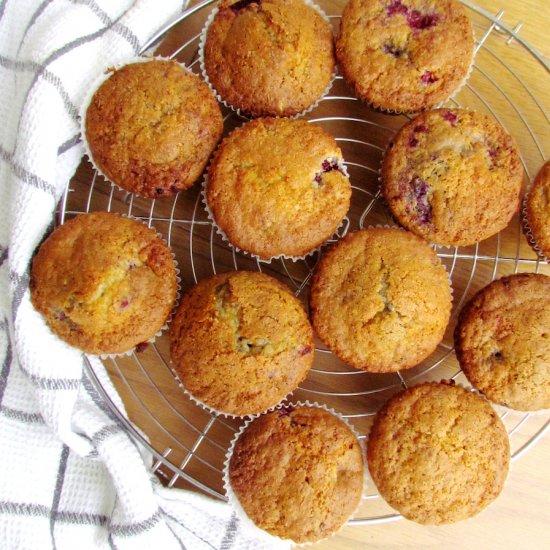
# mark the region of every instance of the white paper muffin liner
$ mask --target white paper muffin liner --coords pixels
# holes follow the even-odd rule
[[[197,405],[210,414],[227,418],[238,419],[253,419],[261,415],[272,411],[284,401],[291,397],[296,390],[294,390],[289,393],[278,402],[257,413],[249,413],[238,415],[222,411],[214,408],[199,399],[192,394],[190,390],[187,389],[175,370],[171,364],[170,369],[178,384],[187,396]]]
[[[208,218],[212,224],[216,232],[229,247],[237,252],[240,252],[246,256],[263,263],[269,264],[274,260],[282,259],[296,262],[307,258],[322,250],[326,246],[335,240],[339,240],[346,235],[350,225],[350,221],[346,214],[337,226],[335,232],[325,241],[302,256],[293,256],[282,253],[268,258],[263,258],[252,252],[243,249],[233,244],[223,229],[218,224],[207,200],[207,189],[210,169],[212,162],[217,156],[225,140],[221,140],[212,156],[203,178],[201,193],[201,200]],[[349,182],[349,174],[344,159],[339,159],[333,158],[338,161],[338,168],[346,177]],[[245,121],[242,125],[232,131],[243,128],[249,121]],[[268,117],[272,119],[277,117]]]
[[[140,346],[147,346],[154,343],[159,336],[168,329],[180,299],[181,293],[181,283],[180,270],[174,253],[160,232],[157,231],[154,227],[150,227],[145,221],[136,218],[125,214],[113,213],[114,214],[141,223],[158,236],[170,251],[172,256],[176,278],[176,291],[174,301],[168,317],[163,325],[152,337],[145,341],[139,343],[135,346],[124,352],[99,354],[98,356],[103,360],[119,357],[129,356],[136,352]]]
[[[204,56],[205,47],[208,29],[219,10],[216,6],[209,15],[201,32],[198,53],[202,77],[207,84],[218,101],[241,117],[249,119],[249,116],[239,108],[234,106],[228,102],[219,94],[210,80],[206,71]],[[304,110],[296,114],[289,117],[271,116],[273,118],[286,118],[297,119],[307,114],[317,107],[322,100],[327,96],[331,89],[337,75],[337,65],[335,59],[335,66],[330,80],[326,88],[318,99]],[[303,0],[305,4],[316,10],[326,22],[330,25],[330,20],[323,10],[315,3],[311,0]],[[260,118],[258,117],[250,117],[251,118]]]
[[[131,194],[152,200],[168,198],[172,198],[176,194],[164,195],[160,195],[157,197],[152,197],[134,192],[122,187],[107,176],[99,167],[95,162],[86,136],[86,113],[93,97],[103,83],[109,79],[116,71],[127,65],[139,63],[145,63],[153,61],[165,61],[177,64],[187,73],[197,76],[182,63],[170,58],[161,56],[144,57],[136,56],[130,57],[111,65],[102,72],[91,85],[86,94],[79,111],[80,127],[80,132],[85,154],[94,168],[106,181],[110,183],[122,192]],[[180,192],[185,190],[183,188]]]
[[[529,197],[533,187],[533,183],[531,183],[525,194],[522,202],[521,217],[521,221],[524,232],[528,242],[531,247],[535,252],[540,259],[545,262],[550,263],[550,258],[546,257],[546,256],[538,244],[530,226],[528,218],[527,210]]]
[[[235,434],[225,457],[223,473],[224,490],[230,504],[247,529],[267,542],[272,542],[275,540],[293,543],[300,547],[309,546],[330,538],[342,530],[350,519],[352,519],[359,509],[362,503],[362,498],[360,498],[356,507],[345,522],[333,533],[324,538],[309,542],[297,543],[290,539],[285,539],[269,533],[258,526],[249,518],[237,497],[231,486],[229,472],[229,465],[237,441],[248,426],[259,415],[246,421]],[[366,449],[361,440],[359,434],[352,424],[337,411],[322,404],[307,401],[303,401],[281,403],[268,411],[271,412],[288,407],[302,407],[319,408],[331,414],[340,420],[350,429],[357,441],[362,454],[363,464],[363,473],[361,497],[365,494],[367,483],[369,476],[366,454]]]

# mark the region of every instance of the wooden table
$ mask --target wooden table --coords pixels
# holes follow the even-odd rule
[[[436,527],[421,526],[405,520],[383,524],[345,527],[336,537],[315,546],[320,549],[348,550],[368,546],[374,548],[410,548],[444,546],[448,548],[550,548],[550,434],[546,434],[537,445],[512,464],[508,481],[502,494],[488,509],[476,517],[455,525]],[[137,368],[136,361],[148,365],[168,357],[166,338],[158,342],[159,355],[150,349],[135,358],[106,363],[110,373],[122,396],[132,420],[146,432],[158,449],[174,447],[174,433],[189,447],[197,446],[197,454],[220,467],[224,454],[203,442],[198,450],[197,442],[182,429],[181,416],[185,417],[225,445],[232,434],[184,397],[167,370],[161,371]],[[550,24],[550,4],[545,0],[524,0],[517,2],[498,0],[479,0],[476,4],[493,14],[504,8],[503,22],[512,28],[522,20],[520,35],[546,57],[550,57],[550,41],[547,37]],[[124,212],[128,210],[128,199],[118,191],[109,193],[109,186],[96,183],[96,192],[89,193],[91,174],[89,166],[83,164],[75,176],[67,205],[68,214],[89,209],[112,209]],[[543,158],[550,156],[550,139],[548,123],[533,118],[537,136],[542,136],[542,155],[530,146],[524,152],[528,168],[533,175]],[[531,64],[516,63],[521,76],[531,89],[548,100],[548,76],[541,78],[540,65],[536,71]],[[519,83],[511,80],[506,87],[506,93],[530,115],[533,108]],[[195,459],[190,461],[175,449],[169,457],[176,464],[185,464],[185,471],[193,476],[204,476],[204,466]],[[164,220],[170,216],[172,202],[159,205],[155,206],[155,226],[166,235],[169,228]],[[502,35],[500,45],[496,39],[494,47],[517,61],[525,55],[518,44],[506,45]],[[176,228],[171,234],[171,243],[178,256],[180,247],[187,246],[188,230]],[[137,199],[130,204],[133,213],[147,218],[151,213],[148,201]],[[175,30],[159,48],[160,53],[170,53],[180,38]],[[504,232],[501,245],[503,255],[509,254],[515,238]],[[185,257],[179,257],[186,288],[192,278]],[[208,264],[209,240],[198,239],[199,253]],[[480,287],[491,279],[491,268],[489,264],[482,273]],[[139,400],[147,402],[157,419],[153,421]],[[518,437],[532,433],[532,429],[526,426],[517,430]],[[526,243],[522,242],[521,254],[533,257]],[[337,13],[344,2],[336,0],[332,3],[333,12]],[[182,217],[192,215],[192,205],[183,207]],[[499,274],[512,271],[513,266],[499,265]],[[176,486],[191,488],[187,482],[177,479]],[[212,487],[221,492],[220,481],[212,481]],[[518,128],[518,140],[523,140],[524,129]],[[211,273],[200,269],[197,274],[199,278]],[[449,358],[449,373],[457,363]],[[163,395],[162,400],[152,386],[156,385]],[[381,146],[389,138],[379,135]],[[390,121],[397,128],[403,121]],[[167,468],[159,469],[170,479]],[[232,267],[230,258],[226,260],[228,269]],[[498,35],[498,29],[493,29],[493,35]],[[200,30],[200,20],[195,27]],[[481,31],[477,29],[477,39]]]

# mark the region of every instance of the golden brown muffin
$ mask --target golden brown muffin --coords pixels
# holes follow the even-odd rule
[[[353,433],[341,419],[318,407],[290,405],[261,416],[250,423],[236,441],[229,463],[228,475],[230,486],[247,515],[257,526],[273,535],[299,543],[314,542],[332,535],[343,525],[358,506],[362,494],[364,474],[364,464],[361,446]]]
[[[204,67],[205,75],[220,96],[231,106],[251,116],[290,116],[300,113],[316,102],[324,93],[331,81],[335,66],[332,29],[315,8],[309,6],[302,0],[221,0],[218,5],[218,11],[208,28],[204,52]]]
[[[177,280],[174,262],[170,249],[154,230],[137,221],[107,212],[95,212],[73,218],[56,229],[41,246],[33,261],[30,281],[31,299],[34,306],[43,315],[52,331],[68,343],[90,354],[112,354],[123,353],[152,338],[164,325],[172,309],[177,291]]]
[[[85,134],[94,163],[115,184],[138,195],[155,198],[169,196],[188,188],[199,178],[223,131],[223,122],[220,109],[210,89],[198,76],[191,73],[174,61],[154,60],[146,62],[136,62],[115,70],[94,94],[85,114]]]
[[[431,242],[442,245],[469,245],[490,237],[506,227],[519,206],[523,171],[518,151],[512,138],[490,117],[471,111],[438,109],[426,112],[404,125],[389,145],[382,166],[382,190],[393,214],[404,227]]]
[[[338,60],[346,80],[360,98],[382,109],[403,112],[411,112],[429,108],[446,99],[461,85],[468,74],[473,59],[474,43],[472,26],[464,8],[456,0],[350,0],[344,9],[336,48]]]
[[[312,363],[314,354],[313,332],[302,304],[285,285],[262,273],[240,271],[216,275],[202,281],[185,294],[177,311],[170,329],[173,365],[185,387],[192,396],[214,410],[236,416],[257,414],[278,403],[298,386],[305,377]]]
[[[550,408],[550,277],[542,274],[522,273],[498,279],[479,291],[468,303],[461,312],[455,333],[456,353],[461,366],[469,381],[492,401],[523,411]]]
[[[206,198],[216,222],[234,246],[265,259],[282,255],[302,256],[317,248],[333,234],[350,207],[351,187],[343,165],[342,153],[333,137],[318,126],[304,121],[266,118],[252,121],[236,130],[222,142],[209,168]]]
[[[539,171],[527,198],[526,208],[527,222],[531,230],[532,236],[536,243],[536,246],[546,258],[550,260],[550,161],[547,161]]]
[[[443,338],[451,310],[451,290],[447,273],[434,251],[420,238],[396,228],[373,228],[349,234],[322,258],[313,277],[310,294],[310,306],[313,325],[320,338],[338,357],[357,368],[372,372],[391,372],[417,365],[432,352]]]
[[[368,465],[372,477],[382,497],[406,518],[424,524],[441,524],[457,522],[477,514],[499,495],[505,483],[510,461],[509,441],[504,425],[486,400],[475,393],[451,384],[430,382],[410,388],[390,399],[375,418],[369,437],[367,448]]]

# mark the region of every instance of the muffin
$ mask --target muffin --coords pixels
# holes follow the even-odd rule
[[[505,227],[519,207],[522,178],[522,168],[519,154],[512,138],[488,116],[469,111],[440,109],[423,113],[402,127],[389,145],[382,166],[382,187],[383,193],[394,216],[404,227],[427,240],[440,245],[470,245],[494,235]]]
[[[406,518],[424,524],[439,524],[452,523],[474,516],[494,500],[503,488],[509,467],[510,455],[508,436],[501,420],[484,398],[463,388],[445,383],[428,382],[408,389],[390,399],[376,416],[370,432],[367,449],[368,464],[371,475],[382,497]]]
[[[201,61],[205,78],[228,105],[250,116],[291,116],[301,113],[321,98],[331,82],[335,68],[333,37],[329,24],[319,12],[302,0],[239,0],[221,0],[218,4],[218,10],[210,24],[203,31],[206,35]]]
[[[318,126],[304,121],[266,118],[252,121],[236,130],[222,142],[209,168],[206,189],[207,202],[216,223],[234,246],[266,260],[278,256],[303,256],[318,247],[334,233],[349,209],[351,188],[340,150],[333,137]]]
[[[325,410],[315,406],[290,405],[258,417],[246,426],[236,441],[226,468],[226,482],[230,499],[236,498],[247,516],[259,527],[273,535],[299,543],[313,542],[326,538],[339,530],[359,505],[363,489],[364,463],[361,446],[351,429],[339,418]]]
[[[96,355],[124,353],[154,337],[164,326],[173,306],[177,291],[177,279],[174,261],[170,250],[157,233],[140,222],[108,212],[95,212],[75,217],[57,228],[41,246],[33,261],[30,281],[31,299],[34,306],[44,317],[51,330],[63,340],[87,353]]]
[[[109,77],[99,86],[85,112],[83,130],[93,162],[106,177],[120,187],[142,196],[153,198],[171,196],[193,185],[202,173],[223,131],[223,122],[220,109],[210,89],[198,76],[191,73],[174,61],[156,59],[145,62],[136,62],[117,69],[111,69]]]
[[[474,52],[474,42],[472,25],[464,9],[458,1],[448,0],[350,0],[343,11],[340,30],[336,46],[337,57],[345,79],[359,98],[381,109],[402,112],[418,111],[432,107],[451,96],[462,84],[469,74]]]
[[[542,274],[524,273],[500,278],[478,292],[468,303],[461,312],[455,333],[456,353],[461,366],[469,381],[492,401],[523,411],[550,408],[550,285],[550,277]]]
[[[184,295],[175,315],[170,330],[172,363],[187,392],[208,408],[233,416],[257,414],[278,403],[298,386],[305,377],[313,361],[314,351],[313,333],[302,304],[285,285],[262,273],[241,271],[217,275],[201,281]]]
[[[415,366],[433,352],[443,337],[449,320],[451,308],[451,290],[447,273],[434,251],[421,239],[410,233],[394,228],[372,228],[349,234],[322,258],[313,277],[310,293],[310,308],[313,325],[319,337],[339,358],[357,368],[376,373],[391,372]]]
[[[546,258],[550,258],[550,161],[547,161],[539,171],[527,198],[526,203],[526,210],[527,222],[531,231],[532,238],[534,239],[536,247]]]

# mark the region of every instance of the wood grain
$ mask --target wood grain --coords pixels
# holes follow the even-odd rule
[[[418,525],[405,520],[378,525],[347,526],[334,538],[314,546],[320,549],[392,548],[444,547],[453,548],[549,548],[550,436],[546,435],[537,445],[512,464],[507,486],[494,504],[477,517],[456,525],[433,528]],[[182,394],[169,369],[168,339],[164,336],[146,350],[129,358],[109,360],[105,363],[133,421],[146,433],[157,450],[171,449],[167,459],[215,491],[223,492],[219,470],[238,421],[212,418]],[[550,156],[550,129],[540,107],[550,113],[549,74],[519,43],[506,44],[506,36],[494,29],[476,58],[477,68],[458,99],[464,106],[495,114],[520,145],[526,171],[525,186],[545,160]],[[72,183],[67,202],[67,217],[86,210],[109,209],[151,219],[154,226],[168,238],[180,265],[183,289],[213,272],[231,269],[258,269],[256,262],[239,254],[234,255],[214,232],[197,199],[198,188],[164,202],[129,197],[97,178],[91,188],[93,173],[88,162],[83,162]],[[309,118],[336,116],[354,118],[357,122],[325,121],[320,124],[335,135],[371,143],[369,147],[351,142],[340,142],[347,162],[365,165],[368,169],[350,166],[351,182],[355,186],[350,221],[354,229],[367,208],[366,225],[392,222],[383,204],[372,199],[378,189],[377,172],[382,150],[405,118],[375,112],[356,101],[323,102]],[[454,316],[464,301],[494,277],[518,270],[550,272],[547,266],[538,265],[516,218],[502,234],[479,245],[476,261],[474,246],[459,250],[465,257],[454,257],[452,249],[439,251],[452,275],[455,296]],[[371,418],[384,400],[401,387],[395,376],[322,374],[327,370],[347,372],[354,371],[326,353],[317,353],[315,368],[295,398],[319,399],[349,415],[369,414],[352,420],[362,434],[367,434]],[[519,2],[481,0],[476,4],[494,15],[502,6],[506,11],[502,19],[510,28],[523,21],[520,34],[545,56],[550,56],[550,43],[547,32],[550,21],[550,4],[543,0],[523,0]],[[406,381],[414,382],[426,367],[438,363],[437,369],[422,377],[437,379],[455,374],[459,368],[451,349],[454,318],[440,348],[427,362],[402,374]],[[168,55],[187,37],[200,31],[207,13],[207,9],[172,30],[157,51]],[[298,284],[307,277],[316,257],[305,263],[262,265],[263,270],[290,283],[286,268]],[[549,416],[540,415],[530,419],[512,435],[512,450],[519,449]],[[359,513],[360,518],[393,513],[379,498],[365,501]],[[196,44],[191,44],[177,56],[189,65],[196,57]],[[320,1],[327,13],[339,13],[344,2],[339,0]],[[482,17],[472,14],[478,40],[490,24]],[[314,392],[367,392],[375,390],[372,394],[338,397],[324,396]],[[524,416],[512,412],[504,419],[510,430]],[[350,93],[344,82],[337,82],[331,94],[344,96]],[[242,122],[232,115],[226,121],[226,132]],[[166,467],[159,468],[162,479],[169,481],[171,474]],[[179,477],[175,486],[191,488],[189,483]],[[512,260],[518,256],[530,261],[520,265]],[[376,493],[371,482],[367,493]]]

